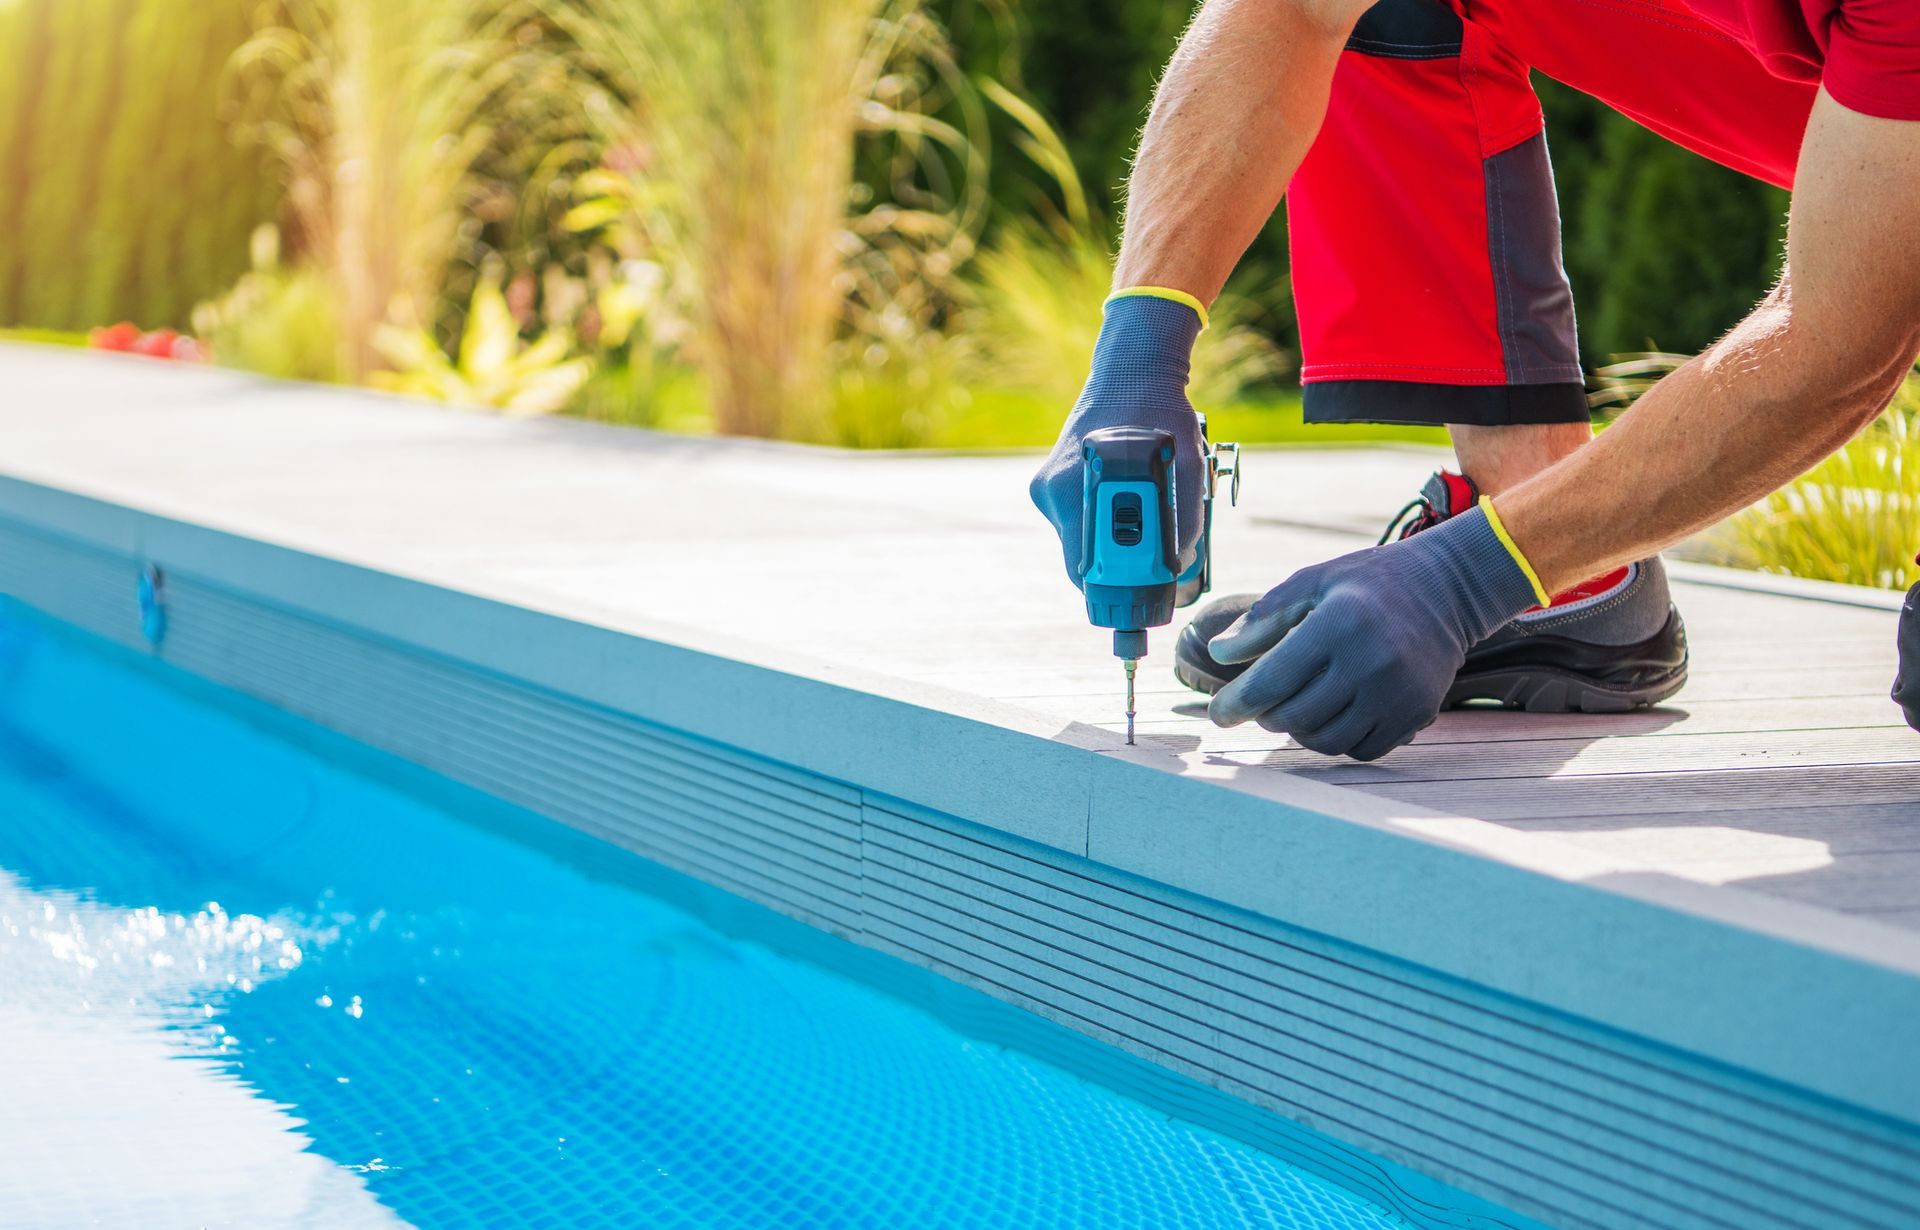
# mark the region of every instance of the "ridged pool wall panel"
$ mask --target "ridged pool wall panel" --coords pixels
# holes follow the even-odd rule
[[[1415,1225],[1703,1228],[1818,1227],[1906,1230],[1920,1224],[1920,1133],[1914,1126],[1634,1036],[1368,948],[1096,863],[1067,843],[1041,841],[634,716],[247,593],[228,582],[169,567],[159,661],[828,932],[899,957],[1324,1135],[1324,1149],[1279,1129],[1261,1143],[1397,1208]],[[122,646],[145,649],[134,594],[144,555],[0,519],[0,594]],[[1383,1178],[1368,1153],[1416,1170],[1517,1215]]]

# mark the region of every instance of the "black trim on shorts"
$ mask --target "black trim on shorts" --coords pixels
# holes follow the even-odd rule
[[[1591,418],[1584,385],[1577,383],[1513,384],[1469,386],[1386,380],[1325,380],[1303,384],[1304,420],[1316,424],[1352,423],[1493,426],[1585,422]]]

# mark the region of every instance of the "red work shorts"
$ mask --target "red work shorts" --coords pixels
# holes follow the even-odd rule
[[[1678,0],[1382,0],[1361,19],[1339,61],[1324,127],[1287,191],[1293,279],[1303,351],[1302,373],[1307,421],[1497,425],[1585,420],[1587,416],[1571,295],[1561,258],[1559,215],[1539,104],[1528,81],[1530,68],[1578,89],[1692,151],[1788,188],[1816,87],[1773,78],[1746,47],[1701,22]]]

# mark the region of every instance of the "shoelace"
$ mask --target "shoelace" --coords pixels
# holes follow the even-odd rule
[[[1383,545],[1396,538],[1403,539],[1441,523],[1445,519],[1424,495],[1414,499],[1404,506],[1395,514],[1375,545]],[[1408,521],[1408,514],[1413,513],[1418,508],[1420,514]]]

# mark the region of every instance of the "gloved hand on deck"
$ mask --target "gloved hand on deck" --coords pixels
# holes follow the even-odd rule
[[[1185,392],[1193,344],[1206,324],[1198,304],[1182,293],[1134,287],[1109,297],[1093,358],[1091,374],[1050,455],[1030,483],[1031,499],[1059,534],[1067,573],[1077,588],[1080,584],[1084,487],[1081,442],[1087,434],[1102,428],[1127,425],[1166,429],[1177,441],[1174,463],[1177,541],[1181,572],[1192,564],[1203,522],[1206,473],[1205,448],[1197,416]]]
[[[1258,600],[1248,612],[1209,642],[1208,651],[1219,663],[1255,663],[1216,694],[1208,714],[1221,727],[1253,720],[1267,730],[1285,733],[1309,750],[1370,761],[1407,742],[1434,720],[1469,648],[1541,599],[1537,579],[1483,505],[1401,541],[1371,548],[1300,570]]]

